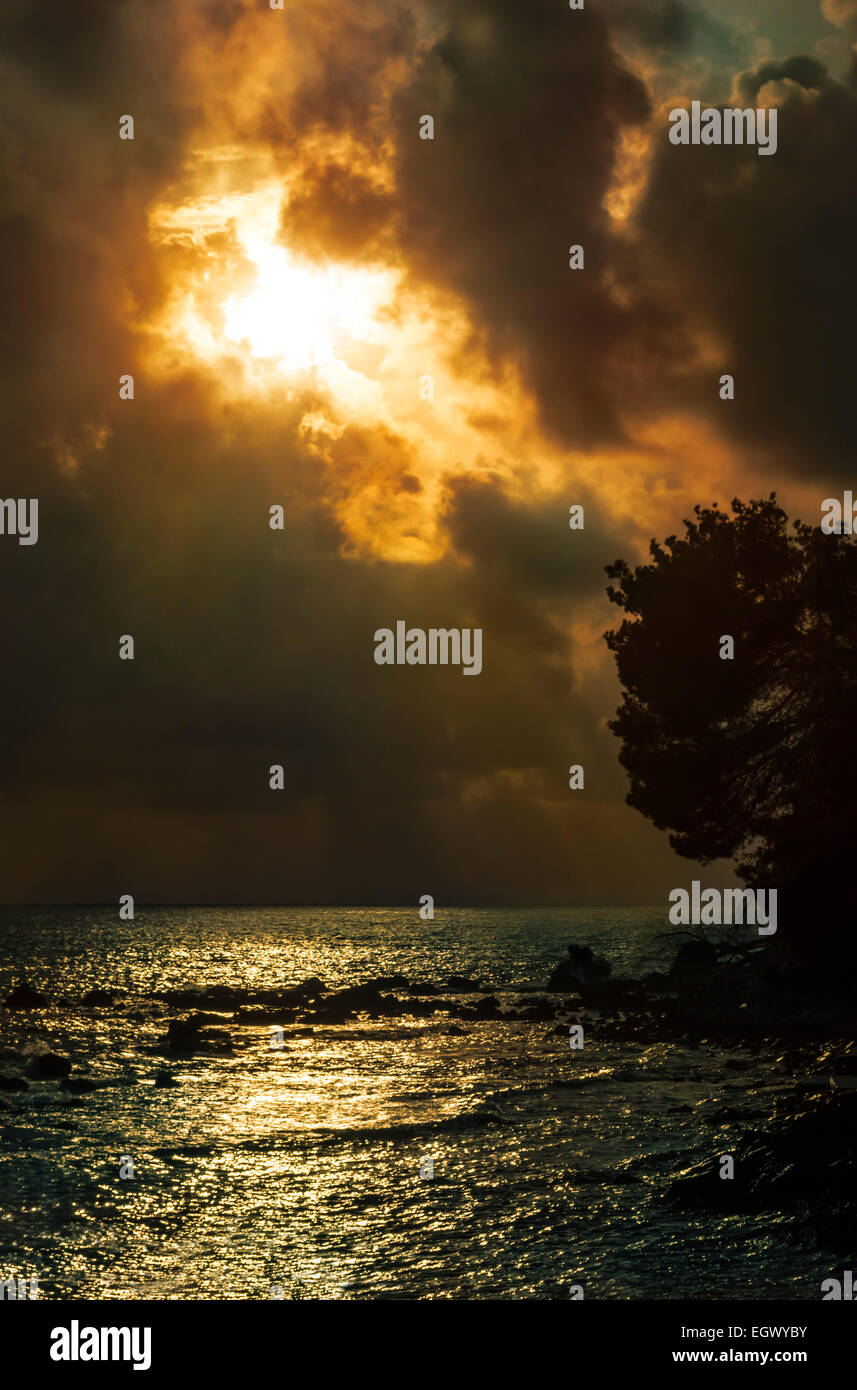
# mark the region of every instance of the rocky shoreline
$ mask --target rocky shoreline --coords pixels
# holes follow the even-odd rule
[[[774,967],[764,951],[694,940],[683,942],[669,971],[649,973],[640,980],[613,978],[610,963],[575,944],[552,972],[544,990],[519,986],[492,989],[481,980],[452,975],[433,983],[391,974],[333,991],[316,977],[288,989],[242,989],[219,985],[151,992],[142,1013],[138,1002],[130,1009],[126,990],[92,990],[78,1000],[49,999],[21,981],[3,1003],[3,1010],[37,1016],[43,1009],[71,1007],[122,1012],[128,1020],[161,1017],[167,1026],[154,1051],[168,1063],[200,1055],[231,1055],[246,1045],[244,1030],[282,1030],[272,1045],[288,1048],[288,1036],[346,1024],[435,1019],[450,1039],[468,1034],[468,1026],[493,1021],[554,1025],[549,1032],[563,1035],[579,1021],[602,1038],[676,1042],[696,1050],[712,1046],[743,1050],[768,1062],[773,1072],[795,1078],[784,1113],[768,1116],[764,1130],[745,1130],[728,1150],[735,1160],[735,1179],[722,1182],[713,1157],[691,1167],[670,1184],[665,1200],[686,1207],[720,1211],[815,1208],[824,1199],[834,1234],[852,1219],[857,1199],[857,1047],[850,1003],[841,997],[802,993],[794,973]],[[58,1088],[80,1097],[108,1083],[73,1074],[73,1062],[50,1051],[25,1054],[0,1049],[0,1092],[18,1096],[36,1082],[55,1082]],[[163,1064],[151,1079],[156,1087],[180,1084]]]
[[[857,1077],[852,1004],[840,995],[805,994],[775,977],[766,961],[752,953],[695,940],[683,943],[669,972],[651,972],[639,980],[613,977],[610,964],[586,947],[571,945],[543,988],[521,985],[492,988],[479,979],[453,975],[437,982],[412,980],[403,975],[381,976],[335,991],[315,976],[289,989],[248,989],[217,985],[150,992],[144,1002],[169,1018],[161,1049],[166,1056],[233,1050],[236,1030],[248,1028],[316,1028],[366,1021],[444,1018],[451,1021],[450,1035],[463,1032],[454,1024],[495,1020],[528,1023],[558,1023],[557,1032],[564,1032],[580,1009],[595,1016],[600,1036],[681,1041],[691,1047],[713,1043],[752,1050],[781,1045],[789,1048],[794,1066],[826,1067],[830,1073]],[[32,1016],[52,1007],[123,1011],[130,1021],[143,1021],[146,1013],[129,1009],[127,989],[92,989],[79,999],[49,998],[21,981],[2,1003],[2,1009]],[[39,1079],[67,1080],[72,1064],[48,1057],[29,1059]],[[14,1078],[0,1078],[0,1088],[19,1088]]]

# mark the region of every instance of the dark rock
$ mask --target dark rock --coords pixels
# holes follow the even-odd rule
[[[315,996],[325,992],[327,987],[321,979],[317,977],[310,977],[292,991],[292,993],[300,993],[307,996]]]
[[[83,1006],[87,1007],[102,1006],[111,1006],[114,1002],[114,996],[106,990],[94,989],[88,992],[84,997],[82,1001]]]
[[[12,992],[4,1002],[4,1007],[11,1010],[41,1008],[47,1007],[47,999],[30,988],[25,982],[21,982]]]
[[[71,1073],[72,1065],[70,1061],[52,1052],[44,1054],[36,1054],[30,1057],[26,1067],[26,1074],[36,1079],[59,1079],[67,1077]]]
[[[407,990],[409,987],[408,979],[402,975],[398,974],[392,976],[380,977],[367,981],[364,987],[373,987],[378,990],[388,990],[400,989]]]
[[[842,1092],[819,1099],[806,1097],[799,1112],[777,1120],[766,1131],[746,1133],[730,1151],[735,1159],[735,1176],[728,1181],[719,1178],[719,1161],[715,1156],[697,1165],[672,1183],[667,1194],[670,1200],[685,1206],[725,1211],[750,1211],[779,1210],[802,1207],[809,1201],[821,1201],[826,1209],[839,1208],[852,1228],[855,1205],[854,1174],[857,1163],[857,1135],[855,1093]]]
[[[198,1049],[201,1039],[198,1025],[194,1023],[193,1018],[182,1020],[174,1020],[169,1023],[166,1039],[167,1045],[173,1052],[191,1052]]]
[[[4,1075],[0,1075],[0,1091],[25,1091],[29,1089],[28,1081],[21,1078],[13,1077],[8,1077]]]
[[[470,1012],[469,1017],[480,1020],[495,1018],[500,1016],[500,1006],[498,1001],[495,996],[490,995],[480,999]]]
[[[340,1021],[349,1016],[361,1012],[386,1012],[384,998],[374,984],[367,984],[347,988],[329,995],[317,1005],[315,1016],[329,1021],[335,1019]]]
[[[228,1034],[218,1029],[204,1029],[203,1024],[209,1016],[202,1014],[196,1014],[184,1020],[174,1020],[170,1022],[165,1040],[166,1046],[171,1053],[181,1055],[197,1052],[218,1053],[232,1052],[232,1040]]]
[[[60,1084],[60,1089],[75,1093],[88,1093],[93,1092],[96,1088],[95,1083],[91,1080],[87,1078],[71,1078],[65,1077]]]
[[[590,947],[570,944],[568,948],[569,959],[561,961],[552,972],[547,985],[548,991],[561,991],[604,980],[610,975],[612,967],[604,958],[596,957]]]
[[[471,980],[466,977],[457,975],[450,975],[446,980],[443,989],[447,991],[476,993],[482,991],[483,987],[480,980]]]
[[[156,1075],[154,1083],[156,1087],[168,1087],[177,1086],[178,1082],[168,1072],[161,1070]]]
[[[588,1007],[603,1009],[617,1008],[632,1009],[647,1005],[648,998],[645,988],[641,983],[628,979],[619,979],[609,980],[604,980],[581,984],[580,992],[583,1003]]]
[[[413,1010],[413,1001],[403,1005],[394,995],[382,995],[380,1004],[376,1005],[375,1010],[376,1016],[385,1017],[397,1017]],[[433,1012],[433,1006],[429,1003],[427,1008],[421,1003],[416,1011],[419,1014],[426,1012]]]
[[[678,981],[684,976],[709,972],[718,966],[719,955],[715,946],[709,942],[695,939],[681,944],[669,974],[672,980]]]
[[[180,1055],[184,1055],[190,1052],[232,1052],[232,1038],[220,1029],[209,1029],[205,1026],[211,1016],[206,1013],[192,1013],[188,1019],[172,1019],[167,1030],[167,1036],[164,1040],[169,1052]]]
[[[558,992],[578,988],[580,981],[578,975],[569,962],[561,961],[550,974],[546,988],[551,991]]]
[[[442,1035],[445,1036],[469,1036],[468,1031],[457,1024],[451,1024],[450,1026],[443,1030]]]
[[[399,1016],[405,1013],[419,1014],[426,1011],[416,1009],[413,1004],[403,1004],[391,995],[382,995],[374,984],[350,987],[330,995],[317,1003],[309,1017],[313,1022],[330,1023],[342,1023],[358,1014],[365,1013],[374,1018]]]
[[[297,1015],[297,1010],[264,1006],[256,1008],[251,1007],[239,1009],[232,1019],[234,1023],[240,1026],[288,1025],[294,1022]]]
[[[662,972],[654,971],[644,974],[641,978],[641,983],[652,993],[669,992],[673,987],[672,981],[670,975]]]
[[[325,1024],[330,1025],[341,1024],[354,1017],[354,1011],[348,1008],[343,1004],[332,1001],[323,1001],[316,1006],[315,1011],[307,1016],[316,1024]]]
[[[248,1005],[261,1005],[292,1009],[322,996],[326,988],[320,979],[313,977],[290,990],[250,990],[221,985],[166,991],[162,996],[172,1007],[217,1010],[224,1012],[231,1012]]]
[[[326,991],[326,986],[318,977],[311,977],[300,985],[277,996],[276,1000],[271,1000],[287,1008],[294,1007],[311,1000],[320,998]]]
[[[428,1017],[439,1011],[443,1011],[445,1007],[443,1001],[435,1001],[431,999],[411,999],[399,1006],[401,1013],[414,1017]]]
[[[556,1013],[555,1006],[548,1000],[544,998],[539,998],[525,1008],[516,1010],[514,1016],[517,1020],[528,1021],[548,1021],[553,1019]]]
[[[246,992],[228,990],[224,987],[214,987],[206,988],[201,987],[176,990],[168,990],[161,996],[156,993],[151,997],[161,997],[172,1006],[176,1008],[197,1008],[204,1002],[212,1005],[217,1000],[232,1007],[238,1007],[243,1000]]]

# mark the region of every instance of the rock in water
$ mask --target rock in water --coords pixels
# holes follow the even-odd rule
[[[26,1068],[26,1074],[37,1079],[61,1079],[66,1077],[71,1073],[72,1065],[69,1060],[51,1052],[44,1054],[36,1054],[30,1058]]]
[[[196,1052],[217,1053],[232,1051],[231,1037],[220,1029],[205,1029],[203,1025],[207,1015],[196,1014],[185,1020],[174,1020],[170,1022],[165,1040],[168,1051],[173,1054],[187,1054]]]
[[[96,1006],[110,1006],[114,1003],[113,995],[106,991],[97,989],[93,989],[86,994],[82,1001],[83,1006],[87,1007]]]
[[[172,1020],[168,1026],[167,1039],[167,1045],[172,1052],[192,1052],[199,1048],[201,1040],[199,1024],[192,1018],[184,1020]]]
[[[806,1096],[797,1112],[774,1120],[764,1132],[752,1131],[745,1134],[731,1150],[735,1158],[734,1179],[720,1179],[718,1159],[708,1157],[672,1182],[666,1198],[684,1207],[702,1207],[714,1211],[794,1210],[812,1199],[823,1200],[827,1211],[839,1210],[852,1230],[855,1208],[854,1175],[857,1164],[857,1139],[855,1135],[855,1100],[853,1092],[841,1092],[818,1099]]]
[[[610,975],[612,967],[606,959],[594,955],[590,947],[570,944],[568,948],[569,959],[561,961],[553,971],[548,982],[547,990],[556,992],[585,985],[589,985],[603,981]]]
[[[43,1008],[47,1006],[47,999],[30,988],[25,982],[21,982],[12,992],[4,1002],[4,1007],[11,1009],[20,1009]]]

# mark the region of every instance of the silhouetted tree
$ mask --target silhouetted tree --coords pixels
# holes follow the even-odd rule
[[[768,500],[732,501],[732,517],[717,507],[695,509],[696,521],[685,521],[687,536],[649,544],[652,563],[631,569],[622,559],[607,567],[609,598],[627,614],[620,627],[604,635],[616,658],[624,699],[610,727],[623,742],[620,759],[630,776],[629,803],[670,834],[670,842],[679,854],[706,863],[721,857],[735,858],[738,875],[752,886],[778,889],[778,948],[811,963],[853,964],[857,958],[857,877],[850,868],[857,796],[854,760],[857,677],[857,545],[854,538],[788,520],[772,493]],[[720,638],[734,637],[735,660],[720,659]]]

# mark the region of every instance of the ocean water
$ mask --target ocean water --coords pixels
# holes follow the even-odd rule
[[[716,1119],[724,1106],[758,1128],[794,1083],[773,1049],[749,1052],[642,1037],[627,1042],[603,1035],[602,1015],[578,1009],[587,1045],[573,1052],[554,1022],[467,1021],[455,1037],[445,1016],[285,1029],[285,1047],[272,1051],[267,1026],[230,1026],[234,1054],[166,1058],[161,1043],[173,1013],[152,994],[169,989],[218,984],[251,989],[285,989],[315,975],[335,989],[391,973],[439,983],[451,973],[479,977],[508,1005],[527,989],[541,988],[570,941],[589,945],[612,960],[614,975],[637,975],[669,964],[677,943],[664,937],[664,912],[654,909],[438,910],[434,922],[422,922],[415,909],[173,908],[141,909],[133,923],[118,922],[114,909],[4,909],[0,915],[0,1000],[22,977],[52,1000],[49,1010],[32,1014],[0,1010],[0,1073],[17,1075],[26,1054],[49,1048],[74,1061],[74,1073],[105,1083],[89,1094],[71,1095],[53,1081],[31,1081],[29,1092],[0,1092],[0,1278],[37,1276],[43,1299],[268,1299],[275,1286],[288,1298],[556,1299],[580,1283],[587,1298],[819,1298],[819,1286],[842,1262],[789,1215],[738,1216],[676,1210],[663,1200],[670,1181],[700,1159],[730,1152],[743,1125]],[[92,987],[125,991],[111,1008],[82,1008],[80,998]],[[155,1088],[155,1074],[165,1067],[180,1084]],[[122,1156],[131,1157],[135,1177],[119,1178]],[[419,1176],[429,1156],[435,1177]]]

